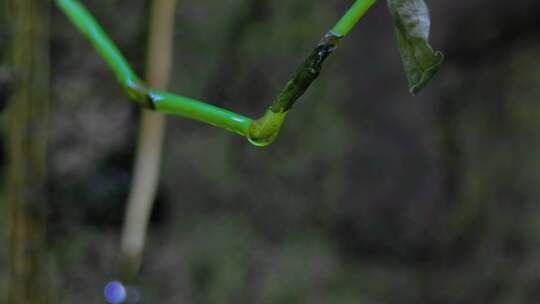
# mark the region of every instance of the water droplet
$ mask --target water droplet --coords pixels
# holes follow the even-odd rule
[[[264,116],[254,121],[251,126],[248,137],[249,142],[258,147],[264,147],[270,145],[277,137],[288,112],[278,113],[273,112],[269,109]]]

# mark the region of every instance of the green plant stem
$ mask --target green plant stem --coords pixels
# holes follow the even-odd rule
[[[376,0],[357,0],[331,31],[324,36],[304,62],[298,67],[292,79],[288,81],[285,87],[274,101],[268,111],[260,118],[253,123],[248,137],[251,143],[257,146],[265,146],[271,144],[277,136],[284,122],[288,112],[293,106],[296,101],[301,97],[318,77],[322,69],[324,61],[336,50],[341,39],[346,36],[364,15]]]
[[[118,49],[101,27],[84,6],[76,0],[56,0],[57,5],[68,17],[71,21],[90,42],[111,68],[131,99],[141,107],[156,110],[167,114],[171,114],[204,122],[244,136],[248,135],[252,120],[244,116],[211,105],[206,103],[185,97],[159,91],[148,86],[139,79]]]
[[[160,112],[197,120],[238,134],[243,136],[247,136],[250,127],[252,123],[252,119],[246,117],[241,115],[212,105],[189,98],[155,90],[151,90],[149,94],[155,104],[155,109]]]
[[[337,23],[332,30],[335,34],[342,36],[342,37],[347,36],[352,29],[362,18],[369,9],[377,0],[357,0],[353,5],[346,13]]]
[[[324,60],[335,50],[340,39],[347,35],[363,16],[376,0],[357,0],[330,32],[326,34],[308,57],[300,66],[294,75],[263,116],[256,121],[242,115],[196,100],[153,89],[141,81],[133,71],[118,49],[92,16],[78,0],[55,0],[59,7],[79,30],[92,44],[112,69],[125,90],[130,99],[142,107],[165,113],[197,120],[238,134],[248,138],[250,142],[258,146],[267,146],[276,138],[288,112],[294,104],[305,92],[320,73]]]
[[[67,16],[70,20],[87,39],[91,42],[94,47],[111,68],[120,82],[125,86],[130,86],[142,83],[131,68],[126,60],[115,45],[83,5],[77,1],[69,0],[56,0],[57,4]]]

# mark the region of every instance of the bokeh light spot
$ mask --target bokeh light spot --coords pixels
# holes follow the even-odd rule
[[[126,289],[123,285],[123,284],[117,281],[113,281],[108,283],[105,287],[104,291],[104,295],[107,302],[111,304],[118,304],[123,303],[126,299]]]

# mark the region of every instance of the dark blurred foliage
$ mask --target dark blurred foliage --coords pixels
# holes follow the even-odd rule
[[[415,98],[408,93],[390,19],[383,2],[377,4],[329,61],[321,77],[294,110],[275,145],[265,149],[254,148],[241,138],[195,122],[170,117],[157,207],[153,218],[140,285],[147,303],[533,303],[540,301],[540,119],[540,21],[540,2],[533,0],[483,0],[467,1],[431,0],[433,46],[446,52],[447,61],[427,89]],[[53,91],[49,157],[49,235],[59,303],[99,303],[103,287],[116,271],[120,228],[132,169],[138,110],[127,101],[104,62],[55,8],[52,20]],[[172,90],[253,116],[260,115],[305,55],[352,1],[262,0],[206,0],[179,3],[176,21],[176,56]],[[144,70],[147,16],[147,4],[140,0],[84,0],[139,72]]]

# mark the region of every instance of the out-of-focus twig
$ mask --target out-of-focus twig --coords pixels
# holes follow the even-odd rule
[[[8,65],[19,74],[16,86],[12,87],[7,109],[7,147],[8,161],[7,176],[8,233],[10,238],[9,249],[10,267],[8,304],[29,304],[48,303],[51,290],[47,270],[47,253],[45,245],[46,231],[46,195],[45,190],[49,81],[49,2],[40,0],[7,0],[7,16],[12,32],[8,44]]]
[[[158,186],[163,142],[166,124],[163,114],[147,110],[143,110],[141,118],[139,138],[136,156],[133,180],[127,204],[121,243],[121,275],[128,281],[133,279],[139,271],[146,237],[149,220]],[[177,0],[152,0],[148,46],[147,69],[146,79],[149,85],[159,90],[166,90],[169,84],[172,62],[174,15]]]

